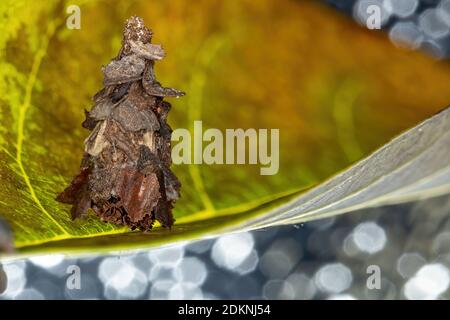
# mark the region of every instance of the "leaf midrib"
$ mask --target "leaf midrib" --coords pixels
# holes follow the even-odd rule
[[[62,232],[62,235],[69,236],[69,232],[46,210],[37,196],[28,174],[26,170],[22,159],[23,145],[25,137],[24,133],[25,129],[25,120],[27,112],[31,105],[31,98],[36,82],[38,73],[43,59],[46,53],[51,38],[55,33],[57,24],[56,21],[50,21],[45,35],[42,40],[42,44],[34,56],[33,63],[26,85],[24,100],[19,109],[18,126],[18,130],[16,144],[16,153],[15,160],[19,168],[22,177],[28,188],[31,197],[33,201],[38,207],[41,212],[48,217],[53,224]]]

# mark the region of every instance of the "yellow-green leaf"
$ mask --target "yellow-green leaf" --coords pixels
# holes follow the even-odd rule
[[[0,213],[12,227],[18,252],[80,252],[140,248],[232,230],[301,221],[313,216],[299,216],[300,210],[271,211],[367,156],[394,137],[444,108],[450,100],[450,66],[445,62],[436,62],[423,54],[396,49],[382,32],[366,30],[319,2],[282,0],[258,1],[249,0],[237,1],[69,1],[9,1],[1,1],[0,44],[0,178],[1,182]],[[119,49],[123,22],[132,14],[139,14],[154,31],[154,42],[163,44],[168,57],[157,63],[157,76],[163,84],[187,91],[187,96],[174,101],[169,121],[173,128],[189,128],[192,132],[194,120],[202,120],[204,128],[263,128],[280,130],[280,163],[278,175],[261,176],[259,165],[176,165],[174,170],[182,182],[182,197],[175,207],[176,224],[172,230],[159,229],[143,234],[101,222],[94,215],[75,221],[70,220],[68,207],[55,201],[55,197],[77,172],[83,150],[83,141],[88,132],[81,128],[85,108],[91,108],[91,97],[102,85],[100,67],[114,57]],[[67,4],[78,4],[81,9],[81,30],[66,29]],[[331,187],[312,189],[330,195]],[[333,201],[342,201],[338,193],[333,190]],[[277,220],[267,215],[278,211]],[[438,131],[429,129],[433,137]],[[296,200],[289,204],[302,205]]]

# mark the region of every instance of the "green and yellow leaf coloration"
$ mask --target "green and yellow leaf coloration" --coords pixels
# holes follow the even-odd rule
[[[450,102],[450,66],[445,62],[437,62],[421,53],[405,51],[395,48],[382,32],[365,30],[324,5],[311,1],[206,1],[53,1],[11,1],[0,2],[0,107],[0,214],[12,227],[18,252],[25,254],[37,252],[83,252],[141,248],[200,237],[251,225],[250,221],[285,203],[373,152],[395,136],[444,108]],[[182,182],[182,198],[175,207],[176,224],[172,231],[158,228],[148,233],[135,232],[99,221],[94,215],[73,222],[69,215],[69,207],[56,202],[55,197],[77,172],[83,151],[83,141],[88,132],[81,127],[85,108],[90,109],[92,96],[102,85],[101,66],[115,56],[120,46],[123,23],[132,14],[139,14],[154,31],[154,43],[162,43],[168,56],[156,66],[158,78],[165,85],[179,88],[187,92],[187,96],[171,102],[173,106],[169,120],[173,128],[193,128],[193,120],[202,120],[204,128],[276,128],[280,129],[280,167],[277,175],[261,177],[258,165],[176,165],[174,170]],[[81,30],[69,30],[65,24],[67,4],[78,4],[81,9]]]

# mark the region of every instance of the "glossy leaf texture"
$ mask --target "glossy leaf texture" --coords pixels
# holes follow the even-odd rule
[[[19,254],[42,252],[95,252],[149,247],[228,232],[309,220],[362,207],[407,200],[447,192],[448,174],[439,176],[444,187],[428,188],[426,177],[446,168],[432,154],[449,155],[442,141],[428,149],[428,145],[448,132],[448,115],[444,112],[437,121],[427,123],[423,141],[414,135],[386,146],[367,160],[358,163],[396,136],[442,110],[450,100],[450,67],[447,62],[436,62],[422,53],[396,49],[382,32],[366,30],[322,3],[311,1],[276,0],[264,1],[81,1],[23,1],[3,1],[0,5],[0,56],[0,215],[7,220],[14,233],[15,245]],[[90,109],[92,96],[102,85],[101,66],[115,56],[120,45],[123,22],[133,14],[141,15],[154,32],[154,43],[162,43],[168,56],[155,65],[161,84],[186,90],[187,96],[173,101],[169,121],[173,128],[187,128],[193,132],[195,119],[203,121],[203,128],[280,129],[280,161],[278,174],[268,176],[260,175],[260,165],[173,165],[174,170],[182,182],[182,197],[175,207],[176,224],[172,230],[157,228],[149,233],[134,232],[101,222],[93,215],[74,221],[70,219],[68,207],[55,201],[55,197],[77,173],[87,132],[81,126],[85,109]],[[71,30],[66,27],[66,6],[77,3],[81,9],[81,30]],[[400,196],[407,182],[410,188],[405,196]]]

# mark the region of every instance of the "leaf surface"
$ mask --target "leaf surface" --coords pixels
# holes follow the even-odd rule
[[[0,181],[0,213],[12,227],[19,255],[40,252],[94,252],[147,247],[227,232],[310,220],[363,207],[403,201],[448,192],[449,171],[445,161],[448,157],[448,110],[372,154],[376,150],[407,129],[430,117],[450,102],[450,67],[447,62],[437,62],[421,53],[404,51],[394,47],[383,33],[364,29],[320,3],[305,1],[165,1],[70,1],[81,6],[81,30],[68,30],[65,24],[65,3],[60,1],[23,1],[3,1],[0,5],[0,13],[7,17],[0,22]],[[194,120],[203,120],[203,128],[280,129],[280,160],[278,174],[270,176],[260,176],[260,165],[177,165],[172,167],[182,182],[182,198],[175,207],[176,224],[173,230],[157,229],[145,234],[101,222],[93,215],[74,221],[70,219],[69,208],[55,201],[55,197],[77,173],[87,132],[81,126],[85,109],[91,109],[91,97],[102,85],[100,67],[117,54],[124,20],[137,12],[155,32],[154,43],[162,43],[168,56],[156,65],[158,77],[163,84],[187,91],[187,96],[173,101],[169,121],[173,128],[188,128],[192,133]]]

